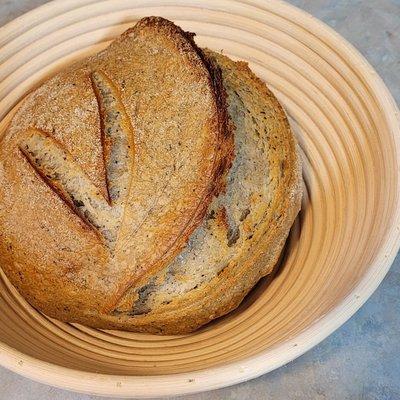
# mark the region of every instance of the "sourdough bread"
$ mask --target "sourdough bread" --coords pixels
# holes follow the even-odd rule
[[[114,42],[108,49],[61,72],[27,97],[0,143],[0,263],[10,280],[30,303],[48,315],[67,322],[79,322],[92,327],[164,334],[179,334],[191,332],[234,309],[260,278],[272,272],[300,206],[302,192],[300,159],[296,142],[282,107],[264,83],[256,77],[244,62],[235,62],[222,55],[196,47],[190,34],[161,18],[144,18]]]
[[[0,264],[11,282],[31,304],[50,316],[63,320],[102,325],[101,315],[109,315],[135,282],[146,281],[172,261],[181,251],[193,231],[201,222],[214,195],[220,191],[233,154],[233,137],[226,110],[225,95],[219,69],[207,59],[193,41],[191,36],[166,19],[151,17],[143,19],[117,39],[105,50],[61,72],[26,97],[0,144]]]

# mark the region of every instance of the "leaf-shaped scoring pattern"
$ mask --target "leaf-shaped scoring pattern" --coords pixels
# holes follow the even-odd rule
[[[82,169],[74,160],[72,155],[57,141],[48,134],[33,128],[28,131],[20,143],[20,149],[32,166],[44,180],[70,207],[84,222],[95,229],[104,239],[107,246],[113,251],[123,216],[123,206],[130,189],[134,158],[134,141],[132,125],[121,100],[118,90],[112,81],[102,71],[94,71],[91,76],[93,87],[98,101],[100,118],[104,160],[106,171],[108,198],[104,197]]]

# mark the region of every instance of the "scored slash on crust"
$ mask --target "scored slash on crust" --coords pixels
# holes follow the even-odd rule
[[[104,240],[110,251],[114,249],[123,216],[123,206],[130,189],[134,157],[134,139],[132,126],[115,84],[102,71],[96,71],[91,74],[92,85],[97,98],[101,125],[101,138],[106,175],[107,199],[103,196],[84,171],[75,161],[71,153],[67,150],[55,139],[46,133],[34,128],[29,129],[23,140],[18,144],[20,149],[28,161],[51,189],[88,225],[93,228]]]

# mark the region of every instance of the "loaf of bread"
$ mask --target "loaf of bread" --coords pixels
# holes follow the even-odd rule
[[[76,322],[103,329],[117,329],[160,334],[177,334],[190,332],[235,308],[258,280],[273,270],[300,206],[301,196],[301,170],[297,146],[284,112],[274,96],[243,62],[233,62],[228,57],[196,47],[192,36],[165,19],[152,17],[143,19],[117,39],[105,50],[64,70],[27,96],[0,142],[0,264],[10,281],[33,306],[50,316],[66,322]]]

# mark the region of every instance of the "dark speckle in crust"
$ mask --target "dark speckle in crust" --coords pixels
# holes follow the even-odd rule
[[[73,199],[73,202],[76,207],[82,207],[84,206],[84,202],[83,202],[79,200]]]
[[[280,163],[280,172],[281,178],[283,178],[285,171],[285,160],[282,160]]]
[[[236,243],[240,236],[240,232],[238,227],[236,225],[235,227],[231,227],[229,228],[227,233],[228,247],[231,247]]]
[[[250,209],[248,208],[246,208],[242,213],[239,220],[241,221],[239,222],[243,222],[247,217],[250,213]]]
[[[207,217],[208,220],[212,220],[216,218],[215,214],[215,210],[211,210]]]

